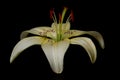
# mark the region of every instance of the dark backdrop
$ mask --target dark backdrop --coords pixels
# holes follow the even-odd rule
[[[35,3],[31,1],[32,2],[4,2],[1,11],[2,15],[1,16],[1,41],[1,46],[2,52],[0,52],[0,62],[1,70],[3,70],[2,74],[9,75],[11,76],[10,79],[14,78],[14,76],[17,76],[17,78],[33,78],[43,80],[66,80],[71,79],[76,80],[89,78],[92,79],[97,79],[95,77],[103,79],[105,77],[109,78],[113,76],[113,72],[115,75],[117,70],[118,72],[118,56],[117,56],[119,52],[116,52],[114,43],[115,45],[116,41],[113,39],[116,39],[115,35],[116,31],[116,27],[113,25],[114,23],[112,11],[112,3],[110,6],[109,2],[102,0],[93,1],[95,0],[90,1],[82,0],[65,0],[61,1],[57,0],[42,0],[40,1]],[[64,70],[62,74],[58,76],[57,76],[53,73],[45,56],[40,46],[33,46],[27,49],[18,56],[15,61],[11,64],[9,63],[9,59],[13,48],[15,45],[20,39],[20,33],[25,30],[30,29],[34,27],[41,26],[51,26],[52,21],[50,20],[49,11],[51,8],[55,8],[55,11],[60,12],[64,6],[68,7],[69,9],[73,10],[74,14],[74,22],[71,23],[71,27],[72,29],[85,30],[92,31],[92,30],[100,32],[102,34],[105,41],[105,50],[101,49],[97,42],[93,39],[97,48],[97,53],[98,57],[95,64],[91,64],[91,63],[87,54],[83,48],[79,46],[71,45],[70,46],[65,55],[64,62]]]

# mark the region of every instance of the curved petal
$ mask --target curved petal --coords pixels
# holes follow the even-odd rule
[[[62,31],[64,32],[70,30],[70,22],[65,22],[67,23],[63,23],[62,26]],[[61,24],[53,23],[52,23],[51,27],[55,29],[57,31],[59,31],[59,25]]]
[[[12,63],[15,58],[23,51],[27,48],[33,45],[40,45],[42,43],[44,39],[40,37],[34,36],[36,37],[31,37],[25,38],[18,42],[15,46],[12,52],[10,59],[10,63]]]
[[[35,27],[37,28],[33,28],[29,30],[27,30],[22,32],[20,38],[22,39],[28,36],[29,33],[41,36],[47,36],[45,37],[55,38],[56,37],[56,33],[54,29],[50,27]]]
[[[102,48],[106,47],[104,45],[104,41],[102,36],[99,32],[93,31],[84,31],[74,30],[70,30],[66,32],[64,32],[64,38],[68,38],[82,35],[87,34],[95,38],[99,43]]]
[[[63,61],[65,53],[69,46],[69,40],[59,41],[61,42],[55,42],[51,40],[47,40],[41,45],[44,52],[47,58],[52,69],[55,73],[61,73],[63,70]]]
[[[105,45],[104,46],[104,41],[102,36],[99,32],[93,31],[89,31],[85,33],[88,34],[92,36],[99,42],[100,46],[104,49]]]
[[[94,63],[96,60],[96,54],[97,56],[96,52],[96,48],[94,44],[91,39],[83,37],[78,37],[80,38],[75,38],[71,39],[71,44],[75,44],[80,45],[86,50],[89,56],[92,63]]]

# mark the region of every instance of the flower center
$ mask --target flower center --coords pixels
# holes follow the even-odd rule
[[[65,15],[68,9],[69,8],[65,7],[64,8],[61,15],[59,12],[59,23],[58,24],[60,25],[57,25],[57,19],[53,8],[52,10],[51,8],[50,13],[50,18],[53,19],[53,20],[56,25],[56,36],[57,36],[56,40],[58,41],[62,40],[63,32],[62,30],[64,29],[63,26],[62,26]],[[66,23],[70,21],[71,19],[73,22],[74,18],[73,15],[73,11],[71,9],[71,12],[69,16],[66,21]],[[64,27],[65,27],[65,26],[64,25]]]

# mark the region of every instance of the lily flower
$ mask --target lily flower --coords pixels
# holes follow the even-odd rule
[[[86,34],[87,34],[95,38],[103,49],[104,47],[104,41],[102,36],[99,32],[93,31],[88,31],[74,30],[70,30],[70,20],[73,20],[73,14],[72,10],[71,12],[67,19],[65,23],[63,23],[64,18],[66,13],[68,9],[66,8],[64,8],[61,15],[60,13],[59,16],[59,22],[57,22],[57,19],[54,10],[51,10],[50,12],[50,16],[53,20],[54,21],[51,26],[52,27],[46,26],[36,27],[29,30],[23,31],[21,34],[21,40],[17,43],[13,49],[10,59],[10,63],[12,63],[17,57],[21,52],[30,47],[34,45],[40,45],[44,52],[52,70],[56,73],[62,73],[63,69],[64,60],[64,56],[67,50],[70,45],[71,44],[75,45],[79,45],[83,47],[86,51],[87,52],[89,57],[90,57],[91,62],[93,63],[95,62],[97,57],[97,53],[95,45],[91,39],[87,37],[77,37]],[[30,34],[34,34],[34,36],[27,36]]]

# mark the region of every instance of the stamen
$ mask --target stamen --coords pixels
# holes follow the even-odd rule
[[[53,10],[54,20],[56,21],[53,21],[57,23],[57,19],[54,11]]]
[[[73,23],[74,19],[74,15],[72,10],[71,9],[70,18]]]
[[[53,19],[53,16],[54,12],[53,14],[54,10],[52,8],[50,11],[50,19]]]
[[[72,9],[71,12],[69,16],[66,21],[67,22],[71,20],[73,23],[74,19],[74,15]]]
[[[66,22],[70,21],[70,14],[69,16],[66,21]]]
[[[59,23],[61,23],[62,17],[60,13],[59,14]]]
[[[55,13],[53,7],[50,11],[50,18],[54,20],[53,21],[57,23],[57,21]]]

